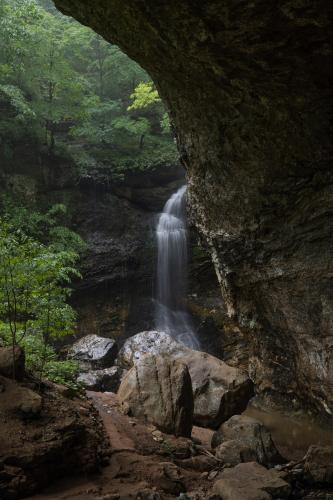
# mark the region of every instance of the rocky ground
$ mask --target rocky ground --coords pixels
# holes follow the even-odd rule
[[[110,452],[109,443],[97,411],[90,401],[85,398],[74,397],[65,387],[37,380],[24,373],[24,358],[20,349],[16,351],[16,371],[15,375],[18,380],[13,379],[11,356],[11,349],[0,348],[0,500],[12,500],[20,498],[39,490],[58,478],[75,474],[95,471],[106,462]]]
[[[319,463],[324,455],[315,447],[309,459],[275,466],[269,469],[252,460],[239,463],[235,465],[228,463],[211,449],[211,441],[214,435],[213,431],[205,428],[193,427],[192,438],[176,437],[162,433],[153,425],[145,423],[140,419],[123,414],[116,394],[90,392],[89,396],[100,413],[111,444],[112,452],[109,465],[104,468],[100,474],[81,476],[59,482],[38,495],[29,498],[29,500],[59,500],[78,499],[119,500],[144,499],[150,500],[193,499],[199,500],[210,499],[264,500],[274,498],[297,498],[329,500],[333,498],[333,490],[312,488],[310,479],[305,481],[305,475],[312,471],[313,477],[323,480],[326,473],[331,474],[328,464],[333,455],[326,455],[323,463]],[[260,445],[259,436],[250,438],[249,425],[257,427],[266,435],[268,447],[271,457],[278,452],[270,440],[269,433],[259,424],[246,417],[243,426],[247,435],[247,449],[255,444]],[[237,424],[234,428],[235,432],[239,431],[241,417],[237,417]],[[229,433],[231,425],[229,421]]]
[[[193,351],[179,345],[164,333],[152,331],[138,334],[130,339],[117,351],[113,342],[93,336],[81,340],[72,347],[71,354],[87,366],[91,362],[91,369],[83,372],[93,377],[110,369],[109,362],[123,371],[118,392],[87,391],[87,396],[101,417],[111,448],[109,463],[97,474],[82,473],[57,483],[30,499],[39,500],[91,499],[106,500],[167,500],[171,499],[186,500],[230,500],[311,499],[333,500],[333,447],[327,444],[307,446],[306,440],[296,448],[274,441],[268,428],[259,420],[244,414],[236,414],[245,408],[252,394],[248,386],[249,382],[244,373],[205,353]]]

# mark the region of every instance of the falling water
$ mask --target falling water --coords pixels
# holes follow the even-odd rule
[[[199,343],[194,332],[191,319],[186,309],[186,292],[188,261],[188,249],[186,215],[186,186],[183,186],[169,198],[159,218],[156,231],[158,251],[157,268],[157,291],[155,317],[156,328],[169,334],[187,346],[194,348],[199,348]]]

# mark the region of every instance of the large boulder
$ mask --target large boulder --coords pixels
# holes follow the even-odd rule
[[[127,340],[119,353],[118,363],[124,366],[131,366],[142,359],[148,353],[168,355],[172,359],[179,359],[187,365],[191,377],[194,396],[194,423],[199,426],[216,428],[231,417],[244,411],[250,399],[253,395],[253,385],[247,374],[238,369],[230,366],[215,357],[208,354],[190,349],[179,343],[163,332],[152,331],[150,332],[142,332]]]
[[[24,376],[25,370],[25,357],[23,349],[18,346],[16,346],[13,350],[12,347],[0,347],[0,375],[11,378],[14,378],[18,380],[22,380]]]
[[[164,356],[147,355],[132,367],[123,379],[118,392],[118,396],[124,411],[134,416],[143,418],[157,426],[160,430],[170,434],[185,436],[191,436],[193,416],[193,397],[191,381],[187,366],[179,360],[175,360]]]
[[[136,362],[141,360],[146,354],[152,354],[157,355],[164,354],[175,355],[178,353],[186,351],[186,347],[176,341],[169,335],[160,331],[150,330],[152,331],[143,331],[127,339],[120,350],[117,357],[117,363],[126,368],[132,367]]]
[[[284,461],[276,448],[268,429],[260,422],[247,416],[241,415],[235,415],[222,425],[219,430],[215,432],[212,438],[212,447],[216,449],[216,457],[226,463],[234,465],[244,462],[250,462],[255,461],[263,465],[270,466]]]
[[[109,338],[105,338],[92,334],[93,335],[88,335],[80,339],[74,343],[69,352],[69,357],[80,362],[83,366],[97,368],[104,368],[112,366],[116,357],[118,350],[115,340]]]
[[[249,462],[240,464],[233,468],[229,468],[224,470],[214,485],[213,489],[213,493],[224,500],[269,500],[275,498],[283,499],[288,498],[291,490],[290,486],[284,479],[284,474],[274,469],[268,470],[255,462]]]
[[[305,456],[304,470],[309,479],[313,482],[325,484],[333,485],[333,446],[318,446],[312,445],[308,450]]]
[[[232,416],[240,413],[245,410],[250,399],[253,395],[253,384],[245,372],[230,366],[215,357],[205,353],[187,349],[185,353],[177,355],[187,365],[191,377],[194,396],[194,423],[199,426],[214,428],[218,428],[221,424]]]
[[[90,371],[81,373],[77,378],[77,382],[83,385],[87,390],[96,391],[104,391],[117,392],[121,382],[122,378],[126,371],[117,366],[113,366],[113,367],[100,370],[90,370]]]

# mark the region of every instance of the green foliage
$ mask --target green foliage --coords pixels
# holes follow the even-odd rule
[[[150,82],[140,82],[137,86],[134,91],[130,96],[133,102],[128,108],[129,111],[139,109],[146,108],[152,105],[161,101],[161,100],[156,89],[154,89],[153,82],[149,81]]]
[[[18,121],[24,121],[30,118],[35,118],[35,114],[33,110],[32,110],[23,93],[19,88],[13,85],[0,85],[0,92],[4,98],[8,99],[11,105],[15,110],[15,119]]]
[[[39,335],[27,335],[25,339],[22,342],[22,347],[24,348],[26,360],[26,365],[28,369],[37,374],[43,373],[44,377],[56,383],[67,385],[76,389],[78,388],[76,380],[79,370],[78,364],[74,361],[70,360],[59,360],[55,349],[50,345],[45,345],[43,338]]]
[[[64,149],[78,167],[78,175],[89,175],[99,169],[103,171],[107,165],[112,177],[117,177],[131,164],[133,169],[137,163],[150,169],[167,150],[176,158],[176,150],[163,106],[156,90],[146,73],[116,47],[108,43],[95,33],[75,21],[60,14],[49,0],[0,0],[0,31],[2,35],[0,46],[0,141],[3,156],[10,158],[10,151],[14,149],[17,142],[29,138],[41,149],[53,153]]]
[[[76,367],[74,363],[59,361],[52,345],[55,339],[72,334],[75,328],[76,314],[73,308],[68,304],[67,300],[71,292],[69,286],[73,278],[81,276],[75,266],[79,256],[76,250],[82,246],[79,236],[64,227],[57,225],[59,216],[66,214],[64,205],[55,205],[45,214],[30,212],[30,220],[27,209],[15,206],[7,201],[7,210],[0,219],[0,335],[9,346],[20,344],[25,348],[27,359],[27,366],[40,377],[45,376],[53,380],[73,383]],[[40,240],[42,228],[44,228],[43,241]]]
[[[51,206],[45,214],[17,204],[9,195],[3,197],[1,209],[3,214],[2,217],[5,222],[13,228],[18,228],[25,234],[46,244],[55,251],[69,250],[77,254],[84,252],[86,248],[86,244],[78,234],[68,228],[66,219],[67,215],[67,207],[63,204],[58,204]]]

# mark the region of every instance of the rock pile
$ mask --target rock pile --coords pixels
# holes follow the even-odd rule
[[[127,340],[119,352],[117,363],[125,367],[129,367],[134,365],[139,366],[147,353],[168,356],[172,359],[181,360],[188,368],[192,382],[194,402],[194,415],[193,419],[195,424],[204,427],[217,428],[232,416],[245,410],[249,400],[253,395],[253,384],[247,375],[239,369],[229,366],[217,358],[206,353],[190,349],[177,342],[164,332],[151,331],[139,333]]]

